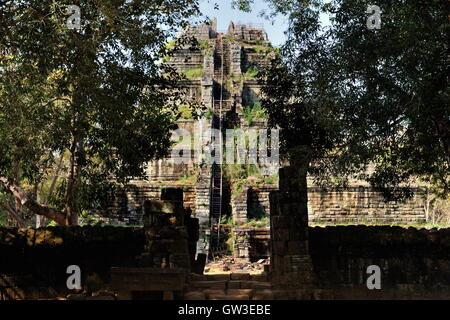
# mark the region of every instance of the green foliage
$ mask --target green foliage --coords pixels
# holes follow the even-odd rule
[[[258,78],[258,77],[260,73],[261,72],[259,68],[255,66],[250,66],[246,71],[244,74],[244,79],[247,80],[252,80]]]
[[[195,68],[189,69],[183,72],[182,72],[188,79],[199,78],[203,76],[203,68],[201,67],[197,68]]]
[[[190,185],[194,185],[197,183],[198,179],[198,175],[194,173],[189,175],[184,175],[182,178],[177,181],[176,180],[176,184]]]
[[[244,228],[253,228],[251,227],[259,228],[270,227],[270,218],[266,216],[260,219],[252,219],[248,220],[245,224],[240,227]]]
[[[262,108],[262,107],[261,103],[253,103],[253,104],[249,106],[245,106],[243,112],[243,118],[247,121],[248,125],[252,125],[255,120],[258,120],[267,119],[268,117],[266,110]]]
[[[172,40],[168,42],[167,43],[165,46],[165,48],[169,51],[173,50],[174,49],[175,49],[177,41],[176,43],[176,40]]]
[[[211,120],[214,114],[214,112],[212,108],[208,108],[204,116],[205,116],[206,119]]]
[[[235,234],[234,232],[230,232],[229,238],[226,241],[227,248],[228,252],[232,254],[235,250],[235,246],[236,240]]]
[[[213,50],[210,45],[210,42],[207,40],[202,40],[204,41],[200,41],[199,44],[200,50],[203,52],[204,56],[209,56],[209,57],[213,56]]]
[[[244,12],[251,12],[251,5],[253,4],[254,0],[232,0],[232,8],[240,10]]]
[[[274,175],[264,177],[264,181],[263,179],[264,184],[273,185],[277,185],[279,182],[279,175],[277,174],[272,174]]]
[[[233,220],[231,216],[230,216],[225,215],[221,217],[220,224],[223,225],[230,226],[234,226],[234,224]]]
[[[240,164],[231,164],[223,167],[225,176],[228,181],[230,181],[231,187],[231,195],[232,199],[236,199],[243,195],[244,191],[244,186],[250,186],[258,184],[258,182],[262,182],[261,174],[259,169],[256,165],[252,164],[248,165]]]
[[[80,225],[83,226],[101,226],[103,223],[102,219],[91,212],[85,211],[80,215]]]
[[[0,227],[6,227],[7,225],[7,221],[8,215],[6,211],[0,210]]]
[[[131,2],[119,1],[86,1],[77,3],[82,13],[82,30],[71,30],[67,28],[66,4],[60,1],[40,0],[29,0],[18,2],[1,2],[0,7],[0,19],[2,23],[0,66],[2,73],[0,80],[0,175],[27,189],[48,180],[48,174],[53,170],[60,155],[66,155],[56,192],[49,204],[59,209],[61,214],[75,217],[85,210],[94,209],[102,204],[102,193],[110,188],[111,177],[121,184],[132,178],[144,176],[146,162],[166,156],[171,145],[169,132],[175,128],[175,111],[182,97],[176,88],[181,79],[171,66],[160,63],[161,59],[170,55],[173,42],[166,43],[181,28],[185,27],[188,19],[199,12],[197,1],[173,0]]]
[[[450,28],[448,21],[450,3],[446,1],[413,2],[409,1],[380,1],[376,4],[382,8],[382,25],[380,30],[368,30],[366,23],[367,18],[366,9],[373,2],[362,0],[337,0],[330,5],[325,1],[269,1],[276,13],[285,14],[289,20],[288,40],[282,48],[282,57],[276,59],[265,75],[267,82],[263,90],[263,107],[268,111],[271,125],[281,127],[281,151],[294,161],[300,145],[309,158],[305,162],[310,163],[309,172],[315,175],[317,184],[329,183],[331,177],[355,177],[362,178],[381,190],[389,199],[409,196],[407,184],[418,177],[434,186],[436,194],[444,198],[450,194],[450,132],[446,128],[450,128],[450,97],[448,51]],[[321,25],[323,15],[330,15],[332,22],[330,26]],[[375,165],[374,170],[367,174],[362,174],[370,163]]]
[[[178,105],[178,110],[181,119],[193,119],[194,117],[193,112],[191,107],[187,105],[180,105],[179,107]]]

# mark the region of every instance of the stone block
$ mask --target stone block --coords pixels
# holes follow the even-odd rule
[[[260,273],[262,274],[257,274],[251,275],[251,280],[255,281],[266,282],[268,281],[268,274],[266,273]]]
[[[225,281],[192,281],[191,283],[191,287],[201,289],[201,288],[208,289],[206,288],[213,289],[221,289],[225,290],[227,282]]]
[[[252,289],[228,289],[227,292],[227,294],[234,295],[247,295],[251,296],[254,290]]]
[[[230,280],[250,280],[251,277],[249,273],[232,273],[230,278],[232,279]]]
[[[232,281],[228,281],[227,286],[230,289],[240,289],[241,287],[241,281],[231,280]]]
[[[228,295],[222,295],[214,296],[210,299],[213,300],[246,300],[250,300],[250,296],[246,295],[232,295],[226,294]]]
[[[207,289],[202,291],[204,292],[204,293],[209,300],[211,296],[224,295],[225,295],[225,289]]]
[[[207,280],[212,281],[226,281],[230,280],[230,275],[228,274],[213,274],[209,275],[206,275]]]
[[[253,292],[252,300],[273,300],[274,298],[274,294],[272,290],[268,289],[263,289],[265,290],[255,290],[254,294]]]
[[[196,291],[190,291],[192,292],[187,292],[184,296],[184,300],[206,300],[206,296],[204,292]]]

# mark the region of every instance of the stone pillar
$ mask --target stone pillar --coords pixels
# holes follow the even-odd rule
[[[275,286],[282,288],[298,287],[299,285],[313,282],[313,272],[311,259],[309,254],[308,233],[307,181],[306,177],[307,163],[304,165],[301,160],[299,163],[280,169],[279,173],[280,177],[280,191],[270,193],[271,229],[272,248],[271,253],[271,268],[272,280]]]
[[[183,206],[183,202],[177,201],[162,201],[150,200],[144,202],[144,227],[146,242],[144,253],[138,257],[138,263],[140,267],[149,267],[165,269],[179,269],[190,270],[190,263],[188,247],[188,233],[184,223],[185,213]]]
[[[232,215],[232,219],[234,224],[238,225],[242,225],[246,223],[247,221],[247,208],[248,186],[243,186],[243,189],[242,194],[235,198],[231,198]]]
[[[234,232],[235,239],[233,256],[236,258],[242,258],[246,259],[250,262],[249,248],[250,250],[250,241],[249,230],[247,229],[243,229],[235,228],[235,229],[231,231]]]
[[[233,78],[237,79],[241,76],[242,72],[241,67],[241,47],[239,44],[231,43],[230,45],[231,65],[230,72]]]
[[[207,79],[212,79],[214,76],[214,60],[213,56],[205,55],[204,58],[204,63],[203,74],[206,80]],[[211,41],[213,41],[212,39]]]
[[[195,189],[196,187],[195,215],[199,219],[200,226],[209,225],[210,219],[210,195],[211,173],[211,167],[209,163],[205,162],[206,161],[204,152],[207,152],[211,138],[210,133],[211,125],[211,121],[203,117],[196,123],[196,131],[195,135],[197,136],[199,141],[197,146],[196,155],[197,153],[196,159],[198,164],[199,176]],[[211,109],[213,108],[213,80],[210,78],[206,78],[202,80],[202,100],[205,107]]]
[[[206,108],[212,108],[213,106],[213,82],[212,78],[204,78],[206,79],[202,79],[202,84],[201,82],[202,88],[202,101]],[[213,64],[209,67],[211,68],[212,67],[213,69]]]

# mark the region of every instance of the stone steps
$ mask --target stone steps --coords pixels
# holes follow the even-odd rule
[[[189,286],[189,288],[184,296],[184,300],[270,300],[274,298],[272,290],[272,284],[268,280],[267,274],[251,275],[248,273],[234,273],[232,274],[202,275],[191,275]]]

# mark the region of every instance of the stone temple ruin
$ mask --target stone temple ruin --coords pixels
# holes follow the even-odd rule
[[[145,227],[53,227],[34,229],[0,228],[0,300],[32,299],[113,300],[144,299],[231,300],[310,299],[381,299],[450,298],[450,229],[432,230],[383,226],[309,227],[307,222],[363,222],[407,224],[424,221],[424,211],[416,198],[404,203],[384,202],[382,195],[368,186],[355,183],[348,188],[325,190],[311,185],[310,181],[292,181],[297,170],[285,164],[280,168],[276,165],[210,165],[193,161],[176,165],[170,158],[149,164],[147,181],[134,181],[125,191],[114,195],[103,215],[104,219],[117,224]],[[199,47],[185,46],[175,51],[170,63],[188,78],[184,83],[188,99],[202,103],[207,110],[200,119],[194,119],[186,109],[177,125],[197,138],[196,148],[186,157],[196,160],[202,148],[222,143],[207,135],[208,129],[267,129],[267,120],[259,105],[261,87],[254,75],[276,54],[263,30],[250,25],[239,25],[231,23],[226,33],[218,33],[216,21],[209,24],[190,28],[186,33],[198,39]],[[241,271],[210,274],[205,269],[208,254],[220,252],[224,241],[235,258],[254,260],[271,257],[262,272]],[[383,290],[369,290],[366,284],[367,266],[378,265],[382,271]],[[82,271],[82,288],[76,291],[67,289],[67,266],[78,265]],[[221,230],[227,231],[219,240]]]
[[[182,155],[188,160],[183,163],[176,163],[171,159],[164,159],[150,163],[147,171],[148,179],[144,181],[133,181],[126,191],[116,195],[109,203],[109,207],[104,214],[108,220],[121,224],[141,225],[143,221],[143,203],[148,200],[159,200],[165,188],[183,188],[184,204],[200,222],[201,232],[208,234],[211,226],[225,220],[232,223],[232,229],[237,235],[234,244],[234,254],[238,256],[259,258],[268,255],[268,243],[270,236],[268,218],[272,210],[269,198],[270,193],[279,190],[278,165],[239,165],[198,163],[203,150],[214,145],[218,151],[225,144],[224,140],[212,139],[210,129],[267,130],[267,118],[260,105],[261,84],[254,76],[275,56],[277,49],[272,47],[264,30],[255,26],[230,23],[227,33],[217,32],[217,20],[208,24],[193,26],[183,33],[198,40],[198,46],[185,45],[175,51],[168,63],[186,76],[183,86],[186,91],[186,101],[193,101],[204,105],[206,110],[200,118],[195,119],[185,106],[180,106],[182,117],[178,122],[179,129],[185,130],[193,137],[192,152]],[[425,218],[423,206],[417,197],[405,202],[385,202],[382,194],[367,185],[355,182],[348,187],[324,190],[308,182],[308,220],[313,223],[389,223],[410,224],[423,222]],[[249,228],[249,221],[260,228]]]

